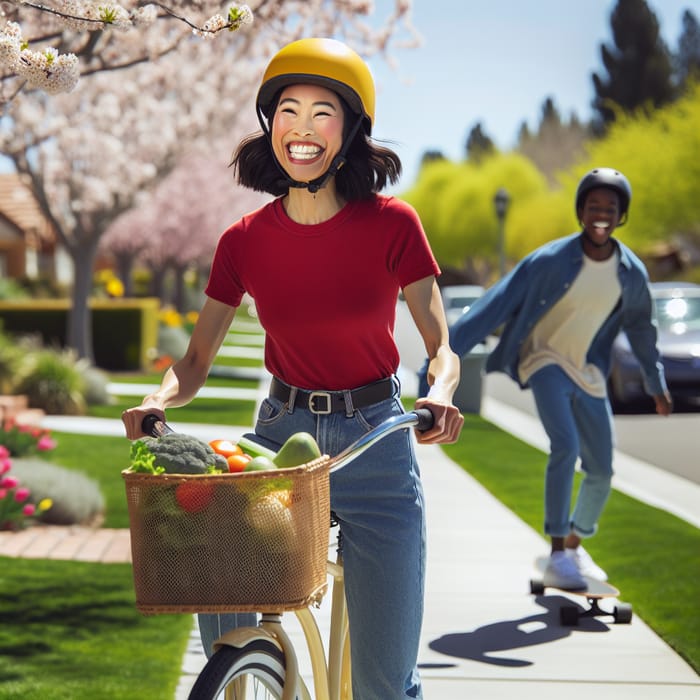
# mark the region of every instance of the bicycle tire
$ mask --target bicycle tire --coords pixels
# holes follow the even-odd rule
[[[262,696],[279,700],[282,696],[286,676],[284,654],[276,645],[267,640],[256,639],[241,647],[224,646],[214,653],[200,673],[189,695],[187,700],[215,700],[223,697],[224,690],[234,682],[248,678],[261,684],[267,694]],[[257,697],[247,693],[246,698]]]

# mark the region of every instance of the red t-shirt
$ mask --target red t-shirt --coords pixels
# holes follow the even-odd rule
[[[265,365],[269,372],[291,385],[307,389],[337,390],[355,388],[394,374],[400,361],[393,335],[397,297],[400,288],[420,279],[440,273],[415,210],[405,202],[392,197],[375,195],[371,199],[351,202],[329,220],[317,225],[300,225],[288,217],[279,198],[239,220],[223,233],[218,243],[206,292],[209,297],[232,306],[238,306],[245,291],[254,299],[259,319],[265,331]]]

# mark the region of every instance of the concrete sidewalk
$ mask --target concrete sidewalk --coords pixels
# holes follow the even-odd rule
[[[562,594],[531,596],[528,588],[535,556],[547,553],[548,545],[540,534],[532,530],[434,446],[418,446],[426,494],[428,525],[428,555],[426,607],[420,657],[426,700],[502,699],[510,693],[539,700],[589,700],[592,695],[598,700],[700,700],[700,677],[636,616],[629,625],[614,625],[612,618],[584,619],[578,627],[561,627],[557,607],[567,598]],[[57,431],[123,435],[120,421],[47,416],[43,425]],[[195,630],[183,663],[183,676],[175,700],[184,700],[205,660]],[[655,473],[654,490],[661,489],[665,503],[682,512],[687,508],[687,482]],[[177,425],[179,429],[207,440],[220,436],[221,426]],[[330,595],[326,596],[317,616],[324,639],[329,625]],[[528,432],[527,418],[508,413],[512,432]],[[293,614],[286,615],[289,630],[303,649],[302,634]],[[302,655],[299,662],[304,676],[310,678],[309,663]],[[491,409],[502,417],[507,414],[492,405]],[[636,481],[631,471],[626,478]]]

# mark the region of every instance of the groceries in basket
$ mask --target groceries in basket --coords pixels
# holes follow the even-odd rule
[[[268,466],[265,470],[231,473],[220,461],[229,459],[214,449],[231,451],[231,445],[208,444],[186,435],[174,440],[172,432],[159,437],[138,439],[132,446],[131,466],[122,472],[126,482],[137,606],[142,612],[207,611],[291,608],[308,604],[325,589],[325,568],[330,514],[328,488],[328,457],[322,457],[315,441],[309,434],[293,434],[278,452],[262,452],[266,449],[255,444],[256,455],[250,458]]]
[[[145,437],[133,442],[131,448],[129,472],[138,473],[161,474],[211,474],[295,467],[312,461],[322,456],[314,437],[305,432],[299,432],[291,436],[276,453],[243,436],[237,443],[228,440],[218,439],[207,442],[186,434],[171,432],[157,437]]]

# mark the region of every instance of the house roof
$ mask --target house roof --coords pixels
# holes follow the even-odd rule
[[[50,243],[55,241],[55,234],[50,223],[43,215],[30,189],[25,183],[20,175],[13,173],[0,173],[0,215],[8,220],[22,231],[28,244],[36,245],[40,242]]]

